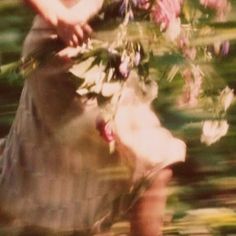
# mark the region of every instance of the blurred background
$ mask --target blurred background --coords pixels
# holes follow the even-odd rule
[[[235,100],[229,111],[227,117],[230,126],[228,134],[218,142],[210,146],[206,146],[200,142],[201,128],[201,122],[204,114],[192,109],[177,109],[174,105],[173,100],[177,92],[178,82],[169,83],[161,80],[159,82],[159,97],[155,103],[155,107],[164,125],[177,134],[183,137],[187,144],[188,148],[187,159],[186,163],[174,166],[174,177],[169,188],[169,198],[166,213],[164,235],[211,235],[236,236],[236,107]],[[30,27],[33,16],[32,12],[24,6],[20,4],[20,0],[0,0],[0,64],[4,65],[15,62],[20,59],[22,43],[25,36]],[[22,87],[23,81],[17,70],[13,70],[11,74],[0,76],[0,138],[6,136],[14,117]],[[218,74],[230,87],[236,90],[236,46],[234,41],[231,41],[229,55],[225,57],[218,58],[212,62],[214,67]],[[236,1],[231,1],[233,6],[229,20],[226,24],[232,28],[236,27]]]

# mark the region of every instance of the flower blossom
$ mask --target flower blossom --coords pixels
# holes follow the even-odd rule
[[[234,93],[233,89],[231,89],[227,86],[226,88],[222,90],[220,94],[219,101],[225,112],[227,111],[231,104],[234,98]]]
[[[152,11],[152,15],[153,19],[156,23],[160,24],[160,29],[163,31],[168,31],[168,37],[169,35],[171,40],[175,39],[179,35],[181,27],[179,16],[181,11],[181,7],[183,2],[183,0],[161,0],[157,1]]]
[[[213,10],[215,10],[219,19],[220,20],[224,20],[225,16],[228,12],[230,10],[230,6],[231,7],[229,2],[227,1],[229,0],[200,0],[200,4],[201,4],[205,7],[207,7]]]
[[[139,65],[141,60],[141,56],[140,52],[136,52],[134,60],[134,65],[137,66]]]
[[[229,53],[230,47],[230,43],[231,42],[227,41],[220,42],[222,41],[214,43],[213,47],[214,51],[214,52],[216,55],[227,56]]]
[[[121,62],[119,66],[119,71],[121,75],[125,78],[127,78],[129,76],[130,70],[130,57],[128,56],[124,56],[121,60]]]
[[[204,121],[202,129],[201,142],[206,144],[209,145],[213,144],[214,143],[227,134],[229,126],[229,125],[226,120],[206,120],[208,121]]]
[[[229,12],[231,8],[231,4],[227,1],[229,0],[200,0],[200,4],[201,4],[205,7],[214,10],[216,13],[216,20],[220,22],[225,22],[226,20],[227,13]],[[229,41],[222,41],[224,42],[218,41],[220,42],[215,42],[213,46],[214,50],[214,52],[218,55],[226,56],[229,52],[230,45]]]
[[[181,31],[181,23],[180,18],[177,18],[177,19],[170,21],[169,25],[166,30],[164,36],[165,34],[165,36],[168,40],[173,41],[180,35]]]
[[[188,68],[184,70],[182,75],[185,82],[185,85],[183,93],[181,99],[180,97],[179,105],[182,106],[194,107],[198,105],[198,98],[201,92],[203,76],[203,72],[201,70],[199,66],[193,66],[192,68]]]
[[[132,0],[132,1],[134,5],[135,6],[140,9],[147,10],[150,6],[150,0]]]
[[[228,5],[228,1],[226,0],[200,0],[200,3],[206,7],[210,7],[209,8],[217,10],[221,8],[221,9]]]
[[[183,34],[179,37],[178,44],[179,48],[180,48],[184,55],[187,59],[194,60],[196,57],[197,53],[197,49],[194,47],[190,46],[190,41],[188,37],[184,34]]]
[[[105,120],[101,118],[97,118],[96,123],[96,128],[99,132],[101,137],[107,142],[109,143],[114,141],[115,138],[114,135],[111,123],[110,122],[106,122]]]
[[[220,51],[222,56],[224,56],[228,55],[230,49],[230,45],[229,41],[224,41],[221,45],[221,51]]]

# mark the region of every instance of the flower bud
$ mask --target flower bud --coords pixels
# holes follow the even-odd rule
[[[127,55],[121,62],[121,64],[119,66],[119,71],[121,75],[125,78],[127,78],[129,76],[130,70],[129,66],[130,60],[130,59]]]
[[[136,52],[135,56],[134,61],[135,66],[138,66],[139,65],[141,60],[141,56],[140,52]]]
[[[97,118],[96,123],[96,129],[99,131],[100,135],[105,141],[109,143],[113,141],[114,141],[114,134],[113,132],[111,123],[108,121],[107,123],[104,119],[100,118]]]

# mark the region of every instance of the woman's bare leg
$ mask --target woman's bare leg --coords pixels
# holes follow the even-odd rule
[[[133,209],[132,208],[130,223],[131,221],[131,236],[158,236],[162,235],[162,228],[164,212],[165,207],[166,203],[167,193],[167,185],[172,175],[172,171],[169,169],[165,169],[160,171],[153,181],[150,187],[142,196],[135,205]]]

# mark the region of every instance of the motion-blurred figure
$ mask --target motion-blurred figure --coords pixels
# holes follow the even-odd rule
[[[120,103],[115,120],[118,148],[114,153],[110,154],[108,146],[101,138],[96,128],[96,119],[101,114],[95,99],[77,96],[74,83],[69,79],[68,70],[71,66],[72,61],[67,59],[71,56],[59,52],[64,52],[65,47],[75,47],[85,40],[91,32],[88,22],[101,8],[103,1],[99,0],[66,0],[62,1],[56,0],[45,1],[41,0],[26,0],[39,15],[35,18],[32,28],[25,41],[23,49],[23,58],[27,58],[37,52],[37,56],[44,58],[36,68],[32,69],[25,82],[15,120],[5,142],[1,161],[0,194],[1,223],[28,230],[33,227],[61,233],[76,232],[80,235],[90,235],[105,232],[115,221],[123,219],[129,219],[131,223],[131,233],[136,236],[150,236],[161,235],[161,228],[166,196],[166,185],[171,175],[171,171],[163,168],[177,161],[183,160],[185,155],[185,144],[171,135],[169,131],[162,127],[159,121],[150,108],[150,103],[153,98],[144,97],[135,83],[135,75],[130,75]],[[58,48],[58,53],[50,57],[43,57],[51,47]],[[149,183],[148,187],[142,191],[140,186],[145,177]],[[136,195],[130,198],[134,189]],[[43,236],[48,231],[43,231]]]

